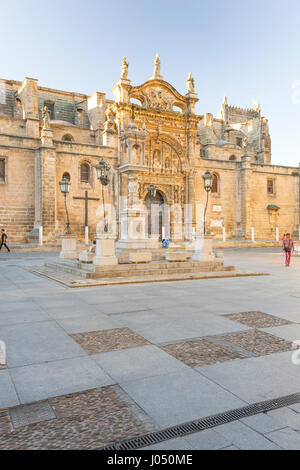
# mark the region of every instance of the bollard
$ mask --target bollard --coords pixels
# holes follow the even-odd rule
[[[223,242],[227,241],[226,240],[226,231],[225,226],[222,226],[222,230]]]

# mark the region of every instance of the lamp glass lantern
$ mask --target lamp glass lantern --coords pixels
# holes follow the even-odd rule
[[[101,159],[95,167],[97,174],[97,178],[100,180],[101,184],[105,186],[108,185],[109,181],[109,177],[110,165],[103,159]]]
[[[213,183],[213,175],[207,170],[202,176],[204,188],[207,192],[211,191]]]
[[[66,194],[70,192],[70,182],[67,178],[63,177],[61,181],[59,183],[62,194]]]

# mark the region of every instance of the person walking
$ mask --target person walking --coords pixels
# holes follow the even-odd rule
[[[285,237],[282,241],[282,251],[285,252],[285,264],[288,268],[290,266],[291,256],[292,252],[294,252],[294,244],[292,239],[290,233],[286,233]]]
[[[9,253],[10,251],[9,246],[8,248],[6,241],[7,243],[7,234],[5,233],[5,229],[2,229],[1,232],[1,238],[0,251],[2,248],[2,246],[6,246],[4,247],[6,248]]]

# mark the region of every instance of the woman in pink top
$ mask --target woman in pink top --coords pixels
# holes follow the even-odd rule
[[[290,233],[286,233],[285,237],[282,241],[282,251],[285,252],[285,263],[287,267],[290,266],[290,263],[292,251],[294,251],[294,244],[292,239],[291,238]]]

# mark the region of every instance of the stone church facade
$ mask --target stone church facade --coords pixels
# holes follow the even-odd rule
[[[280,233],[287,231],[298,233],[300,177],[299,168],[271,165],[271,142],[267,119],[263,117],[258,102],[250,110],[230,106],[225,97],[218,118],[211,114],[195,115],[195,105],[198,100],[192,75],[187,76],[187,92],[183,96],[161,76],[160,59],[156,55],[153,76],[142,85],[134,86],[128,78],[128,63],[123,59],[120,78],[113,89],[114,100],[107,100],[105,93],[95,92],[92,96],[40,87],[36,79],[27,78],[22,82],[0,79],[0,225],[6,228],[11,242],[36,241],[42,226],[44,242],[58,240],[64,229],[66,219],[63,196],[58,188],[63,175],[71,181],[71,189],[67,199],[72,230],[80,238],[84,238],[84,195],[88,190],[89,234],[95,234],[103,213],[103,196],[107,207],[113,207],[116,215],[116,239],[128,239],[127,218],[144,217],[145,223],[140,237],[147,240],[165,234],[173,240],[190,240],[203,229],[203,209],[206,203],[206,195],[201,177],[208,169],[213,175],[213,186],[209,199],[206,215],[207,232],[220,239],[225,228],[227,239],[251,239],[251,228],[255,228],[255,239],[275,239],[276,227]],[[103,188],[97,178],[95,166],[103,158],[110,166],[110,184]],[[159,215],[156,227],[151,220],[149,185],[154,185],[156,190],[154,204]]]

